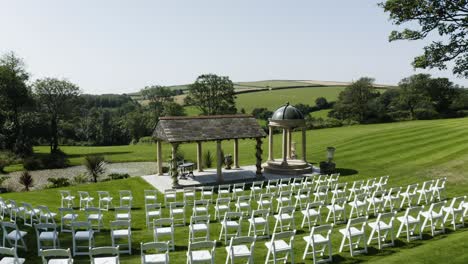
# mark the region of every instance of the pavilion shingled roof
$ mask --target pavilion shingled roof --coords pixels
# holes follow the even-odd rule
[[[159,140],[170,142],[188,142],[238,139],[257,138],[266,137],[266,133],[257,122],[255,118],[249,115],[219,115],[217,116],[178,117],[161,117],[153,133],[153,137]]]

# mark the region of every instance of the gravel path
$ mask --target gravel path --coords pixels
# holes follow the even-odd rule
[[[130,162],[128,163],[110,163],[106,165],[106,173],[100,178],[102,179],[111,173],[127,173],[131,176],[140,176],[144,175],[155,174],[157,170],[157,162]],[[30,172],[34,180],[34,185],[33,189],[42,189],[50,183],[46,180],[49,178],[54,178],[63,177],[71,180],[75,175],[86,173],[86,170],[84,166],[74,166],[68,168],[60,169],[42,170],[32,171]],[[18,182],[20,176],[22,172],[15,172],[8,174],[9,178],[2,185],[12,191],[20,191],[23,187]]]

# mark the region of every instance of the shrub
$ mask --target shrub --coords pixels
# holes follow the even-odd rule
[[[0,173],[4,173],[4,168],[14,163],[15,161],[15,156],[13,153],[9,152],[1,152],[0,155]]]
[[[21,175],[19,179],[19,183],[24,186],[24,190],[27,191],[29,191],[33,186],[34,181],[31,175],[28,171],[24,171]]]
[[[210,150],[207,150],[204,154],[203,156],[204,160],[204,164],[206,168],[210,168],[212,166],[213,160],[213,156]]]
[[[35,157],[28,157],[24,159],[23,160],[23,167],[27,170],[37,170],[42,169],[42,166],[41,161],[39,158]]]
[[[66,187],[71,185],[69,179],[61,177],[57,178],[48,178],[47,181],[51,183],[51,186],[49,187],[53,188]]]
[[[125,174],[121,173],[112,173],[107,176],[112,180],[126,179],[130,177],[130,175],[126,173]]]
[[[414,114],[416,119],[421,120],[425,120],[434,119],[438,118],[438,114],[435,110],[422,108],[423,109],[415,109]]]
[[[79,174],[75,176],[74,176],[72,180],[74,184],[83,184],[88,182],[88,175],[84,174]]]
[[[100,155],[87,155],[89,156],[85,156],[84,163],[85,166],[89,174],[92,178],[92,180],[96,183],[100,175],[104,173],[105,171],[105,161],[104,156]]]
[[[167,166],[163,166],[162,169],[163,174],[164,173],[168,173],[170,168]]]
[[[4,182],[8,179],[9,179],[9,176],[4,176],[0,177],[0,186],[2,186]]]
[[[153,137],[149,136],[145,137],[141,137],[138,142],[138,144],[150,145],[154,143],[155,142]]]
[[[41,159],[42,167],[44,169],[51,169],[64,168],[69,166],[69,162],[68,157],[65,153],[60,150],[57,150],[45,156]]]

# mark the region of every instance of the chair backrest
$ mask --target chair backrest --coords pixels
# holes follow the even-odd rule
[[[98,195],[100,199],[103,198],[109,198],[110,196],[109,192],[107,191],[97,191]]]
[[[279,181],[278,179],[273,179],[269,180],[267,185],[269,186],[273,186],[278,185]]]
[[[272,200],[272,199],[274,195],[271,193],[262,193],[260,196],[260,200]]]
[[[227,190],[229,192],[231,188],[231,185],[229,184],[220,184],[222,185],[218,185],[218,192],[222,191],[223,190]]]
[[[279,212],[280,218],[282,214],[289,214],[294,215],[295,209],[295,207],[293,206],[283,206],[285,207],[280,207]]]
[[[404,219],[408,219],[408,216],[411,216],[417,219],[419,219],[420,213],[424,208],[424,206],[413,206],[415,207],[410,207],[406,209],[404,217],[406,218]]]
[[[85,207],[85,212],[87,215],[94,214],[102,215],[102,210],[100,208],[92,207],[87,207],[86,209]]]
[[[334,191],[339,190],[344,190],[342,191],[346,190],[347,185],[348,183],[346,182],[344,183],[340,183],[336,184],[334,189],[336,190]]]
[[[237,203],[243,202],[247,201],[250,202],[251,198],[250,196],[246,195],[244,196],[238,196],[237,201]]]
[[[281,191],[279,195],[280,198],[291,198],[292,196],[292,191],[288,190],[284,191]]]
[[[367,223],[368,218],[366,215],[365,217],[361,217],[349,219],[346,229],[349,231],[352,227],[359,229],[362,231],[364,231],[365,226]],[[361,228],[358,228],[359,227]]]
[[[194,200],[194,206],[206,206],[206,208],[209,204],[209,200],[204,199],[202,200]]]
[[[418,183],[414,184],[411,184],[407,186],[405,193],[412,194],[416,194],[417,190],[417,189],[419,185]]]
[[[361,189],[363,187],[364,183],[364,181],[362,180],[356,180],[358,181],[354,181],[352,187],[352,189]]]
[[[270,213],[268,209],[260,209],[256,210],[253,210],[251,216],[252,220],[253,219],[256,217],[262,217],[266,219],[269,215],[269,213]]]
[[[309,208],[310,209],[317,209],[318,212],[324,204],[323,202],[319,201],[320,202],[307,203],[306,209],[308,213]]]
[[[209,251],[213,252],[215,250],[216,244],[216,240],[214,241],[209,241],[193,242],[189,242],[188,248],[189,254],[192,250],[205,249],[212,249]]]
[[[23,202],[22,205],[25,210],[30,212],[33,213],[34,213],[34,211],[32,205],[29,203]]]
[[[36,231],[43,230],[51,230],[56,231],[57,229],[57,225],[53,223],[39,223],[34,225],[36,230]]]
[[[124,206],[120,207],[115,207],[114,210],[115,214],[122,213],[126,213],[130,214],[131,212],[131,208],[127,206]]]
[[[467,197],[468,196],[458,196],[460,197],[456,197],[452,198],[452,199],[448,207],[448,208],[455,209],[463,209],[463,206]]]
[[[243,215],[243,213],[239,212],[225,212],[223,220],[223,222],[234,220],[241,220]]]
[[[110,229],[113,230],[118,229],[122,229],[124,226],[127,229],[131,229],[131,225],[130,221],[126,220],[117,220],[115,221],[111,221],[110,224]]]
[[[280,179],[280,184],[284,184],[288,185],[290,183],[291,179],[292,178],[284,178]]]
[[[434,183],[434,180],[429,180],[431,181],[424,181],[421,187],[421,190],[430,191],[430,190]]]
[[[60,193],[62,198],[66,198],[71,196],[71,192],[68,190],[61,190],[59,191]]]
[[[210,221],[210,216],[208,215],[203,215],[201,216],[191,216],[191,222],[190,220],[191,224],[193,224],[204,223],[208,225]]]
[[[387,184],[389,177],[389,175],[384,175],[386,176],[381,176],[379,180],[379,184],[383,185],[386,184]]]
[[[361,201],[366,201],[367,195],[367,193],[363,193],[355,195],[354,200],[354,202]]]
[[[154,219],[153,222],[154,226],[157,227],[169,226],[172,227],[174,226],[174,222],[173,218],[160,218],[158,219]]]
[[[436,187],[440,188],[444,188],[446,183],[446,177],[441,178],[437,179],[436,186]]]
[[[367,179],[365,186],[368,187],[372,187],[376,182],[376,178],[369,178],[371,179]]]
[[[373,200],[378,198],[382,198],[385,194],[385,191],[381,190],[375,190],[372,194],[371,199]]]
[[[40,254],[38,255],[41,255],[44,263],[48,263],[44,260],[47,258],[57,258],[57,257],[61,258],[65,257],[68,258],[69,262],[67,263],[71,264],[73,263],[70,249],[69,248],[67,249],[45,249],[47,250],[40,249]]]
[[[296,230],[291,230],[293,231],[286,231],[278,233],[275,233],[272,235],[271,242],[274,247],[274,243],[276,240],[289,240],[289,242],[288,244],[292,246],[296,232]],[[284,241],[286,242],[288,241]]]
[[[256,181],[252,183],[251,189],[254,189],[252,188],[257,187],[262,188],[264,183],[263,181]]]
[[[250,253],[253,254],[253,248],[254,248],[257,237],[255,236],[242,236],[238,237],[231,237],[228,247],[228,249],[232,251],[234,250],[233,246],[237,245],[241,245],[250,243]]]
[[[390,188],[390,189],[387,194],[387,196],[392,197],[390,196],[399,197],[400,193],[402,189],[402,187],[394,187]]]
[[[195,188],[191,187],[187,187],[183,189],[184,196],[186,194],[194,194],[195,192]]]
[[[154,210],[160,210],[161,208],[161,204],[159,203],[152,203],[154,204],[149,204],[145,205],[147,211]]]
[[[214,188],[213,186],[202,186],[202,191],[204,192],[209,191],[213,192]]]
[[[90,251],[90,256],[92,257],[102,255],[112,255],[119,256],[119,246],[115,246],[117,247],[101,247],[91,248]]]
[[[6,230],[13,230],[11,229],[18,230],[18,226],[17,226],[16,222],[5,222],[5,221],[1,223],[4,233],[10,233]]]
[[[172,202],[169,204],[170,208],[170,209],[179,208],[185,208],[185,203],[181,202]]]
[[[14,257],[15,259],[19,258],[17,256],[16,249],[14,247],[10,248],[4,247],[0,247],[0,255],[5,255]],[[16,264],[15,262],[12,263]]]
[[[444,206],[446,205],[447,201],[442,201],[440,202],[432,203],[429,208],[429,212],[432,214],[432,213],[441,214]]]
[[[230,204],[231,200],[230,198],[217,198],[216,201],[216,205],[215,205],[217,209],[220,205],[226,205]]]
[[[233,189],[243,189],[244,191],[245,187],[245,183],[235,183],[233,187]]]
[[[328,192],[329,186],[327,185],[321,185],[317,187],[317,193],[324,193]]]
[[[145,243],[141,242],[140,244],[141,252],[142,255],[145,255],[146,251],[153,250],[155,250],[159,252],[168,252],[169,250],[169,241],[165,242],[151,242]]]
[[[85,191],[78,191],[80,198],[80,199],[84,199],[90,197],[89,193]]]
[[[91,223],[90,223],[86,221],[74,221],[76,222],[72,222],[71,225],[73,233],[77,230],[79,229],[90,230],[92,229]]]
[[[309,188],[300,188],[297,192],[298,195],[303,194],[309,196],[310,196],[311,189]]]
[[[381,221],[389,225],[391,225],[395,219],[396,211],[395,212],[379,213],[376,220],[377,223],[380,227],[380,221]]]
[[[333,229],[334,224],[326,224],[324,225],[316,226],[312,227],[310,234],[310,238],[313,242],[314,240],[314,235],[318,234],[322,234],[323,237],[327,240],[329,240]]]

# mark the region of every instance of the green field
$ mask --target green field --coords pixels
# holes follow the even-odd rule
[[[325,147],[330,146],[336,147],[336,163],[342,175],[340,181],[351,181],[390,174],[389,186],[403,186],[410,183],[420,183],[425,180],[446,176],[448,180],[447,187],[447,197],[464,195],[468,193],[468,120],[468,118],[424,121],[418,121],[372,125],[365,125],[308,131],[308,156],[310,161],[317,162],[325,159]],[[450,229],[447,234],[432,238],[426,231],[423,241],[415,241],[408,243],[401,239],[397,241],[397,246],[379,251],[373,244],[368,254],[352,258],[347,251],[338,255],[338,249],[341,238],[338,229],[344,225],[337,225],[333,233],[333,249],[335,262],[344,263],[368,262],[373,263],[467,263],[466,240],[468,233],[466,227],[455,232]],[[118,189],[129,189],[134,191],[136,205],[133,211],[133,237],[134,257],[122,256],[124,263],[139,263],[138,247],[139,241],[151,241],[152,233],[143,226],[143,199],[141,189],[151,188],[139,178],[132,179],[71,187],[71,191],[88,190],[96,197],[96,190],[109,190],[116,198]],[[72,163],[79,163],[83,154],[102,153],[110,161],[153,160],[155,156],[155,146],[136,146],[100,147],[81,148],[77,147],[63,147],[64,151],[72,155]],[[30,202],[35,205],[47,203],[54,211],[59,205],[57,189],[49,189],[27,193],[13,193],[1,195],[5,199],[13,199]],[[176,237],[177,251],[171,253],[171,259],[176,263],[184,263],[187,237],[187,227],[178,227]],[[249,140],[241,141],[240,149],[241,165],[254,164],[254,143]],[[300,259],[304,245],[302,238],[308,231],[298,227],[295,246],[296,263],[304,263]],[[263,263],[266,252],[264,245],[265,239],[257,242],[255,263]],[[107,229],[97,235],[97,246],[109,245],[110,239]],[[188,144],[181,147],[187,158],[193,159],[196,145]],[[222,263],[225,258],[224,243],[218,243],[216,263]],[[211,238],[216,240],[219,233],[219,223],[211,223]],[[28,243],[31,249],[35,247],[35,240],[33,230],[25,228],[29,234]],[[60,237],[63,246],[70,247],[70,234],[65,234]],[[232,142],[226,142],[224,149],[226,155],[232,146]],[[106,227],[112,217],[112,211],[105,216]],[[169,157],[169,146],[164,146],[164,156]],[[294,134],[294,141],[300,143],[299,134]],[[296,224],[302,220],[301,214],[296,215]],[[207,143],[205,147],[214,150],[213,144]],[[275,152],[278,158],[281,152],[278,146]],[[277,134],[274,141],[279,142],[281,138]],[[37,151],[46,151],[47,148],[39,147]],[[35,253],[31,252],[28,256],[32,260]],[[87,263],[88,259],[84,258],[80,263]],[[243,226],[243,233],[249,227]],[[271,219],[271,229],[275,221]],[[26,254],[20,251],[20,255]]]

